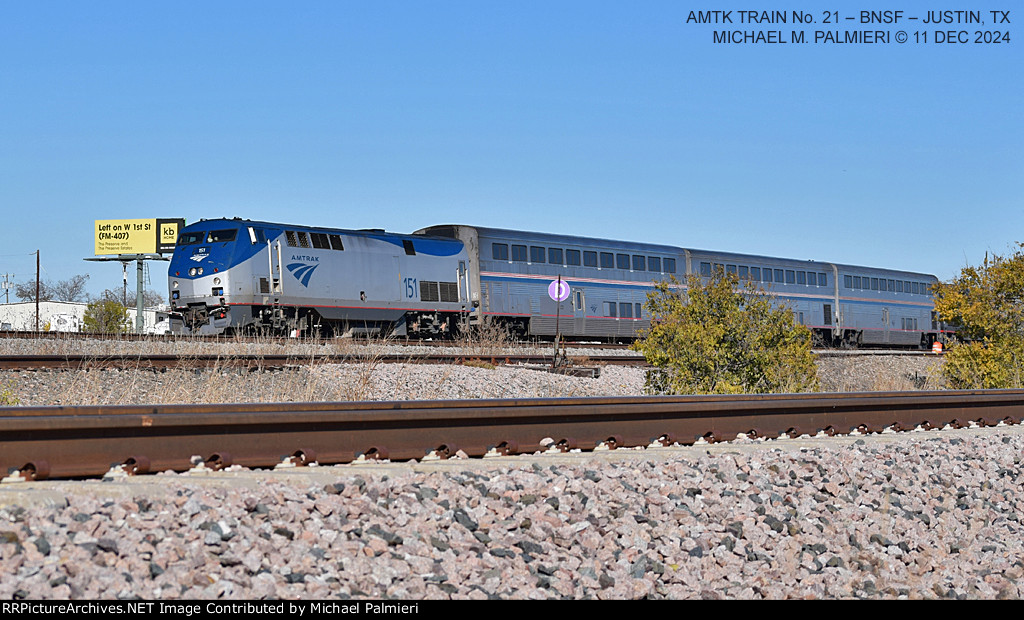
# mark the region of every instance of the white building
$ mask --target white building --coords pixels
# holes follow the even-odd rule
[[[39,305],[39,330],[46,331],[77,332],[83,329],[84,317],[88,304],[80,302],[42,301]],[[0,304],[0,329],[16,331],[36,331],[36,302],[30,301]],[[161,331],[167,320],[169,308],[165,306],[143,309],[144,328],[147,333]],[[128,311],[128,324],[130,333],[135,331],[136,309],[132,306]],[[165,323],[157,324],[162,318]]]

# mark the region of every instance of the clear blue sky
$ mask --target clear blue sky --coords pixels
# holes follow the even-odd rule
[[[759,1],[738,2],[513,0],[501,1],[92,2],[0,0],[0,271],[23,281],[34,277],[35,249],[41,251],[45,279],[58,280],[88,272],[90,293],[121,286],[120,265],[83,262],[92,253],[94,219],[235,217],[349,228],[373,227],[405,232],[432,224],[462,223],[614,238],[923,271],[948,279],[989,252],[1004,253],[1024,237],[1022,95],[1024,11],[1016,2],[967,3],[984,14],[986,24],[944,25],[942,30],[1009,30],[1010,44],[714,44],[715,29],[781,31],[835,29],[821,23],[825,8],[856,16],[860,10],[904,10],[908,16],[965,6],[940,0],[918,3]],[[689,11],[754,9],[812,12],[817,25],[686,24]],[[842,23],[840,30],[935,30],[905,19],[897,24]],[[166,263],[152,263],[150,288],[165,290]],[[993,24],[988,11],[1009,9],[1011,24]]]

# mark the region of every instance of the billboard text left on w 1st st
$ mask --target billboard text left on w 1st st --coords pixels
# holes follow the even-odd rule
[[[688,27],[704,27],[710,30],[710,41],[714,44],[739,45],[808,44],[831,45],[1009,45],[1011,41],[1011,10],[985,8],[966,10],[812,10],[689,10],[685,22]]]

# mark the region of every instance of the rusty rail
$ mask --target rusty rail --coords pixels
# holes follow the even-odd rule
[[[763,437],[824,433],[844,434],[858,429],[864,432],[977,424],[1020,423],[1024,405],[1024,390],[743,396],[715,396],[387,402],[0,408],[0,466],[28,479],[66,478],[104,475],[114,463],[128,474],[191,469],[196,458],[215,470],[233,464],[253,468],[270,467],[282,462],[331,464],[348,463],[361,458],[403,460],[450,456],[460,450],[471,456],[529,453],[552,448],[563,450],[682,444],[731,439],[740,433]]]

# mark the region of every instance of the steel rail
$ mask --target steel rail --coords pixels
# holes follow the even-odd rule
[[[338,342],[360,345],[386,344],[402,346],[430,348],[435,347],[472,347],[481,345],[453,340],[421,340],[405,338],[381,338],[377,339],[351,338],[328,339],[322,338],[300,338],[280,336],[202,335],[142,334],[127,333],[123,334],[110,334],[79,332],[56,332],[6,331],[0,333],[0,339],[81,340],[96,339],[114,342],[185,342],[225,344],[316,344],[327,345]],[[864,356],[885,355],[908,356],[942,356],[930,350],[909,348],[901,349],[889,349],[882,347],[853,349],[823,348],[814,350],[815,354],[823,356]],[[561,347],[568,349],[624,350],[629,348],[629,344],[563,340],[559,341]],[[551,341],[528,341],[509,342],[508,348],[527,348],[550,347]]]
[[[353,343],[359,345],[386,344],[420,347],[443,347],[478,346],[470,340],[468,344],[457,337],[453,339],[426,340],[402,337],[385,337],[375,338],[347,337],[331,338],[276,336],[208,335],[178,334],[141,334],[131,333],[115,334],[83,332],[1,331],[0,339],[24,340],[29,339],[52,340],[78,340],[97,339],[118,342],[137,342],[142,341],[165,342],[190,342],[234,344],[286,344],[293,343],[316,344],[330,344],[336,342]],[[579,341],[561,339],[560,345],[569,348],[588,348],[612,350],[629,348],[629,344]],[[509,343],[508,347],[521,347],[550,346],[551,341],[516,340]]]
[[[328,464],[348,463],[364,458],[404,460],[451,456],[460,450],[469,456],[528,453],[546,449],[568,450],[680,444],[731,439],[741,432],[756,437],[826,433],[831,434],[952,426],[1017,424],[1024,411],[1024,390],[963,391],[733,396],[699,396],[497,400],[124,406],[0,407],[0,466],[25,479],[91,477],[105,474],[113,465],[128,473],[189,470],[197,460],[216,470],[233,464],[253,468],[271,467],[282,462]]]
[[[552,357],[543,355],[491,354],[483,353],[447,354],[411,354],[363,355],[320,355],[316,354],[264,355],[153,355],[145,354],[101,355],[50,355],[0,356],[0,370],[60,369],[64,370],[109,369],[184,369],[229,367],[257,370],[320,364],[361,363],[371,362],[390,363],[461,364],[469,362],[482,362],[494,365],[526,364],[551,365]],[[586,363],[622,365],[645,365],[645,358],[635,355],[612,355],[608,356],[585,356]]]

